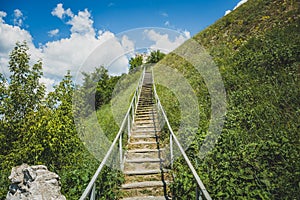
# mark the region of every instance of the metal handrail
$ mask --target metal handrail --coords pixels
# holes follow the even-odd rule
[[[160,109],[162,113],[164,119],[170,132],[170,144],[171,164],[172,167],[174,158],[173,151],[173,140],[178,147],[181,153],[192,173],[200,189],[204,196],[207,200],[211,200],[211,198],[203,183],[200,178],[195,169],[178,140],[172,129],[167,117],[167,116],[162,106],[158,95],[156,90],[154,78],[153,67],[152,69],[152,75],[153,89],[154,95],[158,109]]]
[[[122,143],[122,134],[124,130],[126,122],[127,120],[128,126],[128,139],[130,135],[130,124],[132,124],[133,124],[134,120],[134,116],[139,97],[140,97],[141,90],[145,74],[145,67],[141,66],[143,67],[143,71],[140,78],[136,89],[133,97],[132,98],[130,105],[119,129],[118,133],[112,143],[110,147],[102,161],[92,178],[81,197],[80,196],[80,200],[85,200],[89,195],[90,193],[90,199],[93,200],[95,199],[95,189],[96,189],[95,185],[96,181],[108,159],[112,153],[114,148],[118,141],[119,140],[120,161],[121,170],[123,168],[122,166],[123,162]],[[130,123],[130,112],[132,115],[132,122]]]

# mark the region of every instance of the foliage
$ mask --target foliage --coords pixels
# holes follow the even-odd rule
[[[137,55],[134,57],[130,58],[129,63],[130,67],[129,65],[129,71],[130,73],[134,71],[135,69],[143,64],[143,56],[138,54],[139,55]]]
[[[203,45],[211,54],[221,73],[227,93],[227,111],[225,123],[222,133],[214,149],[202,161],[196,156],[206,134],[210,110],[209,95],[206,90],[200,75],[193,70],[193,66],[174,54],[167,55],[161,62],[178,69],[187,79],[198,96],[199,108],[203,108],[200,114],[202,120],[199,124],[198,137],[194,144],[187,150],[188,155],[197,168],[199,174],[213,199],[299,199],[300,190],[299,185],[300,165],[298,161],[300,149],[299,131],[300,117],[299,107],[300,103],[299,74],[300,59],[299,52],[300,47],[299,10],[296,1],[272,0],[253,0],[246,3],[194,37],[196,41]],[[194,198],[194,192],[189,192],[194,186],[184,162],[179,159],[174,165],[175,181],[172,186],[175,194],[188,194],[184,198]],[[169,102],[174,102],[172,95],[161,95],[161,99],[169,115],[175,115],[175,119],[180,119],[175,110]]]
[[[157,51],[153,51],[149,54],[151,55],[147,58],[147,63],[157,63],[164,58],[165,54],[161,52],[159,51],[161,50],[155,50]]]
[[[62,192],[69,199],[78,199],[87,185],[95,171],[99,163],[84,147],[77,134],[74,122],[72,100],[75,89],[70,72],[67,73],[62,81],[54,87],[54,91],[46,95],[44,85],[40,84],[39,80],[42,75],[42,65],[41,61],[31,67],[29,64],[30,58],[26,42],[17,44],[10,56],[9,68],[11,73],[9,81],[5,80],[2,74],[0,74],[0,89],[1,93],[0,98],[0,139],[1,145],[0,162],[0,198],[4,199],[8,190],[9,182],[8,178],[11,168],[17,165],[24,163],[31,165],[42,164],[47,166],[50,170],[59,174],[62,182]],[[107,84],[111,87],[117,79],[113,78],[107,77],[107,71],[104,71],[102,81],[98,83],[99,93],[103,93],[103,97],[100,101],[107,102],[108,96],[112,89],[100,84]],[[110,178],[112,181],[116,177],[115,172],[111,172],[111,175],[100,175],[104,178]],[[107,193],[111,193],[117,188],[109,187],[105,187],[108,183],[103,186]],[[118,183],[119,176],[114,183]]]

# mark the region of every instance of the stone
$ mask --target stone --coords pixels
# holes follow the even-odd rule
[[[13,168],[9,177],[11,184],[9,188],[9,191],[6,197],[6,200],[63,200],[67,199],[62,195],[60,191],[61,187],[60,178],[57,174],[49,171],[46,166],[42,165],[30,166],[26,164],[21,165]]]

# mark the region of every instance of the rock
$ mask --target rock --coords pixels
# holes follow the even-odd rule
[[[11,180],[11,184],[9,188],[9,191],[7,195],[6,200],[60,200],[66,200],[66,198],[62,195],[60,191],[61,187],[60,183],[60,179],[58,175],[52,172],[48,171],[47,167],[42,165],[30,166],[26,164],[22,164],[21,166],[13,167],[11,174],[8,178]]]

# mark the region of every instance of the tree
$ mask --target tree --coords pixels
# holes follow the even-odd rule
[[[10,55],[9,68],[11,74],[10,78],[10,82],[6,90],[6,97],[3,104],[4,108],[4,115],[5,119],[16,123],[23,119],[26,115],[28,113],[37,109],[44,97],[45,91],[45,86],[40,84],[39,80],[43,74],[41,70],[42,68],[42,63],[43,62],[39,61],[31,67],[29,64],[30,59],[30,55],[28,53],[28,47],[26,42],[20,43],[18,42],[13,50]]]
[[[27,143],[21,143],[25,132],[32,133],[30,126],[32,122],[27,119],[35,114],[42,105],[42,101],[44,100],[45,91],[45,87],[39,83],[39,80],[42,75],[42,62],[40,61],[30,67],[30,56],[28,53],[28,47],[25,41],[22,43],[18,42],[12,51],[9,56],[10,58],[8,67],[11,75],[7,81],[1,74],[0,77],[0,141],[1,145],[0,150],[0,170],[2,175],[0,178],[0,185],[8,185],[7,180],[8,173],[11,167],[21,163],[21,158],[25,157],[23,149]],[[2,193],[4,188],[0,187],[0,193]]]
[[[11,75],[8,81],[0,74],[0,159],[0,199],[4,199],[9,185],[8,178],[12,167],[24,163],[31,165],[42,164],[46,165],[50,170],[58,173],[64,183],[69,182],[63,186],[63,190],[74,199],[78,199],[83,186],[88,184],[88,175],[95,171],[93,168],[86,169],[78,175],[78,170],[81,170],[82,164],[86,163],[90,166],[95,167],[95,161],[84,148],[83,144],[77,134],[73,114],[73,106],[72,102],[75,88],[69,71],[58,85],[54,87],[54,91],[49,93],[46,98],[45,91],[45,87],[38,82],[42,74],[42,64],[40,60],[32,66],[29,65],[30,59],[26,42],[21,43],[17,43],[10,56],[9,67]],[[80,180],[74,179],[74,177],[85,177]]]
[[[94,111],[98,109],[103,105],[108,103],[111,99],[112,93],[116,84],[120,77],[121,76],[110,76],[107,69],[102,66],[95,69],[95,71],[91,73],[87,73],[83,72],[83,82],[81,86],[77,86],[75,94],[74,99],[75,116],[80,117],[87,117]]]
[[[160,52],[160,50],[156,50],[158,51],[153,51],[151,52],[149,57],[147,59],[147,63],[156,63],[163,59],[165,55],[164,53]]]
[[[142,65],[143,63],[143,56],[141,55],[135,55],[137,56],[133,57],[129,60],[130,67],[129,68],[129,72],[131,72],[136,68]]]
[[[6,81],[1,74],[0,81],[0,91],[1,93],[0,98],[1,102],[0,105],[1,127],[1,131],[5,136],[3,145],[6,149],[6,155],[13,147],[12,143],[16,143],[14,142],[17,141],[23,130],[27,130],[25,119],[27,115],[38,110],[44,98],[45,91],[45,87],[39,83],[39,80],[42,75],[42,64],[40,60],[32,66],[29,65],[30,60],[30,56],[28,53],[28,48],[26,42],[21,43],[17,42],[15,47],[12,51],[10,55],[10,59],[8,67],[11,73],[9,81]]]

